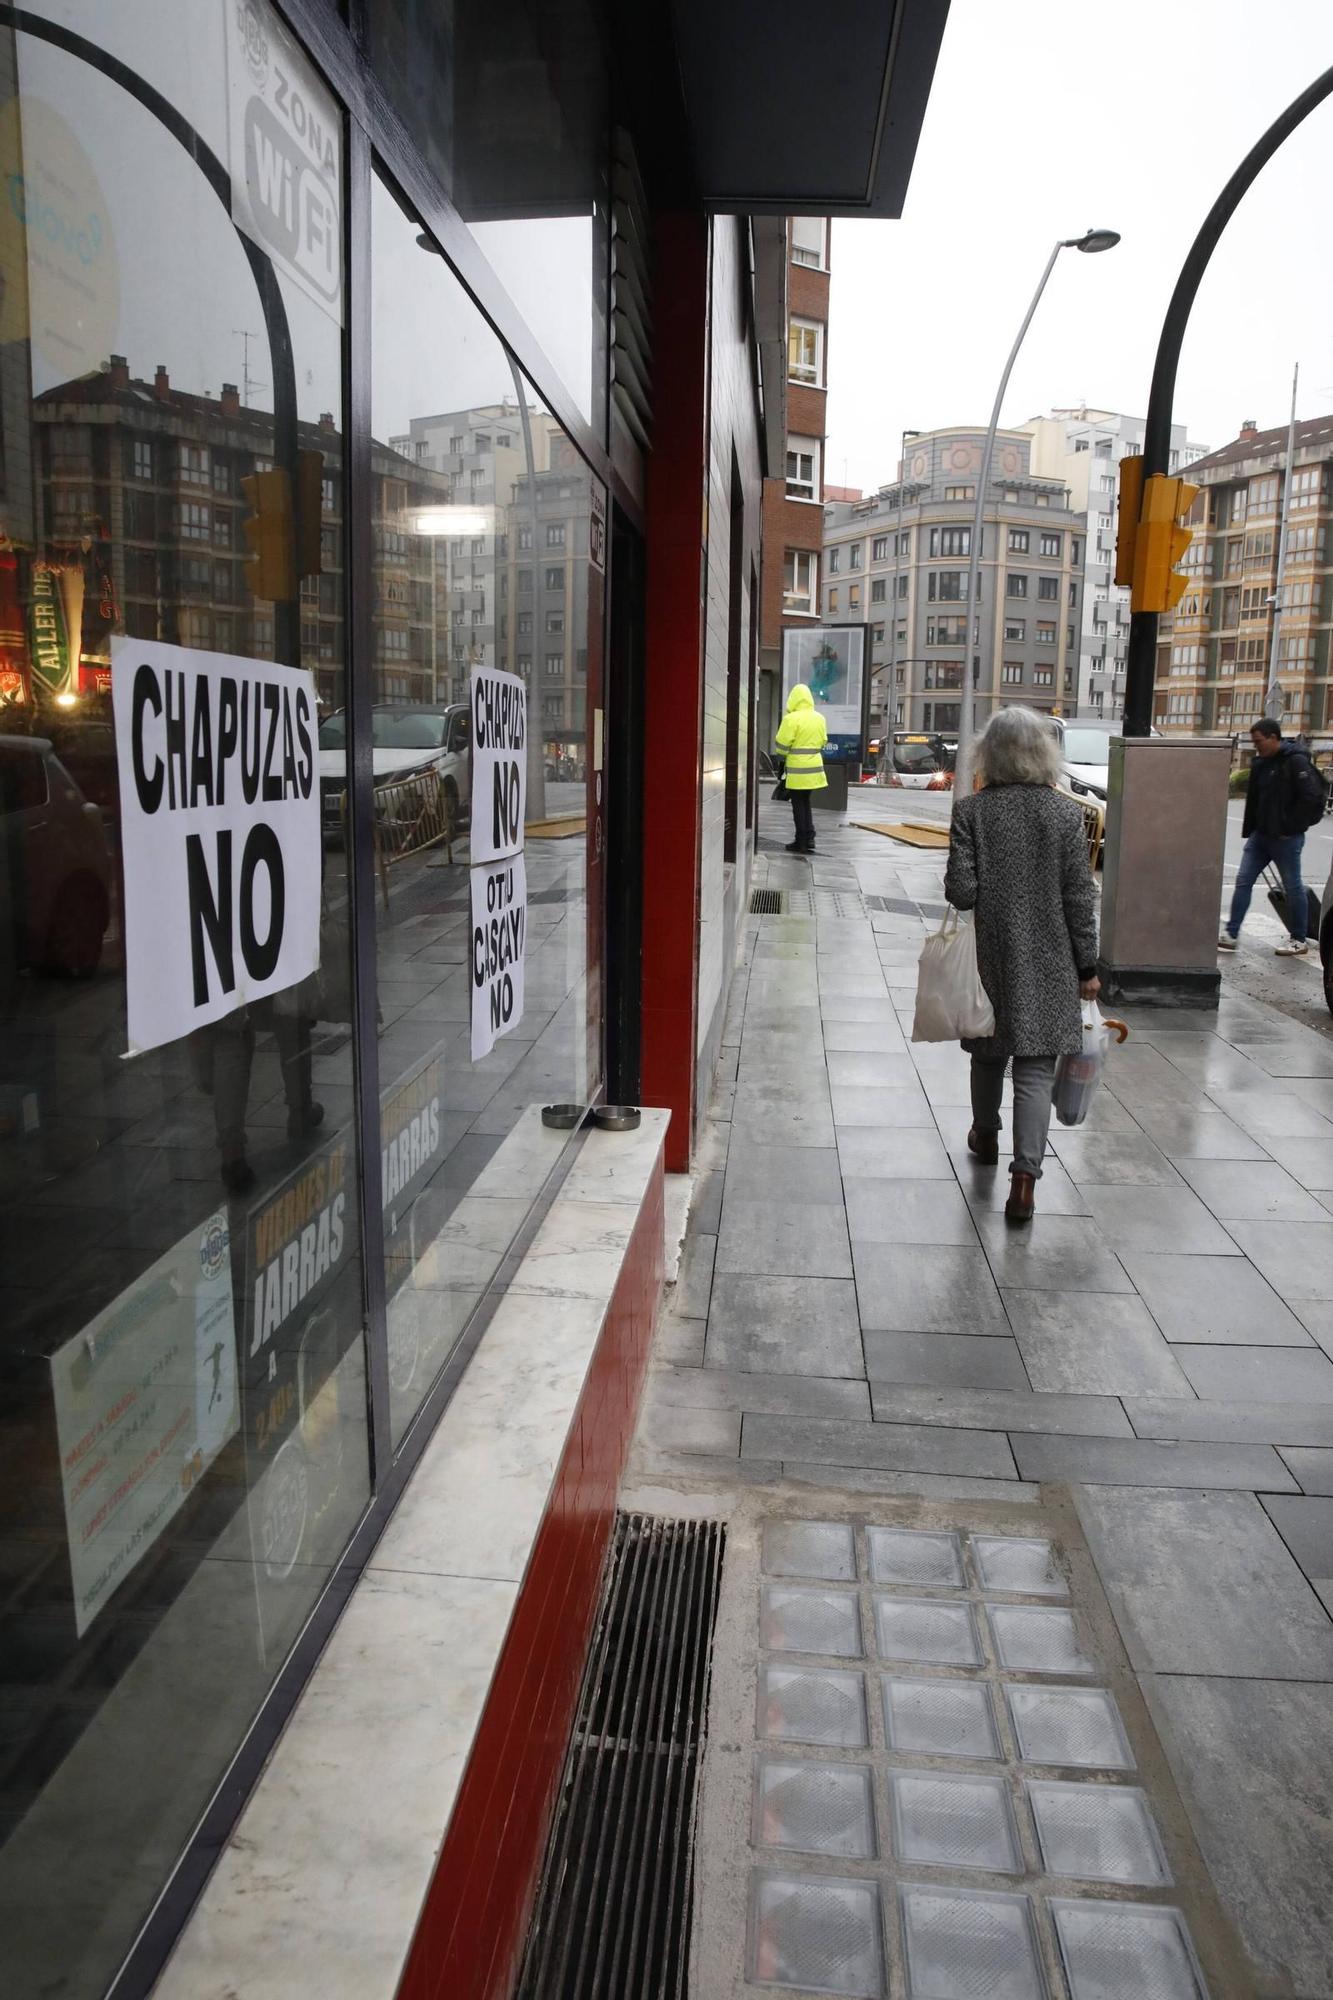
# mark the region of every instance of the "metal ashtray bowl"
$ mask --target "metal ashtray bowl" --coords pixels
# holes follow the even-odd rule
[[[541,1114],[541,1119],[544,1126],[555,1129],[572,1130],[581,1124],[585,1116],[586,1107],[580,1104],[559,1103],[543,1106]]]
[[[593,1125],[598,1129],[616,1132],[631,1131],[639,1127],[641,1120],[641,1109],[636,1106],[614,1105],[601,1105],[594,1108],[592,1114]]]

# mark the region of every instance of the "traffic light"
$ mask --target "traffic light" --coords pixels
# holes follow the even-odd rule
[[[1132,586],[1134,574],[1134,559],[1143,488],[1143,460],[1141,455],[1126,456],[1120,463],[1114,581],[1119,586]]]
[[[1134,612],[1165,612],[1175,608],[1189,581],[1176,570],[1193,538],[1193,531],[1182,524],[1200,489],[1178,477],[1156,474],[1145,481],[1134,547],[1131,607]]]
[[[296,595],[296,579],[291,482],[286,469],[274,467],[241,478],[240,488],[251,509],[242,526],[252,556],[243,574],[254,597],[274,601],[289,601]]]
[[[253,558],[244,573],[254,597],[284,602],[296,597],[298,578],[320,574],[323,453],[312,449],[301,449],[297,459],[295,510],[293,506],[292,482],[286,469],[274,467],[243,477],[239,484],[251,510],[244,523],[244,533]]]
[[[324,454],[317,450],[303,448],[298,452],[296,537],[297,545],[297,570],[300,577],[317,576],[321,569],[321,527]]]

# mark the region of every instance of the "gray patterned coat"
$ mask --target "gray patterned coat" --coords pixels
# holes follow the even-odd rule
[[[1078,1052],[1081,1044],[1080,978],[1092,976],[1098,945],[1095,898],[1080,808],[1047,786],[1017,784],[990,788],[955,801],[945,885],[946,898],[961,911],[975,909],[980,978],[995,1008],[995,1037],[965,1042],[968,1051],[987,1056],[1047,1056]]]

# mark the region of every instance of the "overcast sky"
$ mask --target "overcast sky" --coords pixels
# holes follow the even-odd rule
[[[901,429],[986,422],[1004,359],[1054,241],[1098,225],[1120,230],[1122,245],[1102,256],[1062,253],[1012,376],[1001,422],[1014,425],[1053,406],[1082,403],[1143,414],[1160,323],[1183,258],[1216,194],[1262,131],[1333,59],[1333,4],[1325,0],[1020,0],[953,0],[902,220],[833,224],[826,481],[871,490],[895,477]],[[1301,362],[1298,415],[1333,411],[1333,98],[1279,150],[1230,223],[1202,284],[1182,355],[1174,413],[1195,440],[1219,447],[1252,415],[1263,428],[1287,421],[1293,361]]]

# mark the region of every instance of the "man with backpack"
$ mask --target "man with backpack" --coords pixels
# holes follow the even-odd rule
[[[1248,782],[1242,831],[1245,841],[1227,923],[1218,940],[1219,950],[1234,952],[1256,880],[1266,865],[1277,865],[1286,898],[1283,913],[1291,936],[1276,947],[1277,956],[1306,956],[1308,901],[1301,874],[1301,855],[1306,831],[1318,823],[1325,809],[1326,786],[1307,753],[1283,737],[1278,721],[1264,716],[1250,729],[1255,755]]]

